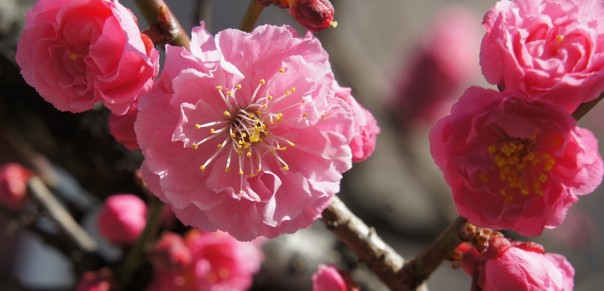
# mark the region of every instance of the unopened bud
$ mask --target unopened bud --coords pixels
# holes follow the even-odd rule
[[[289,3],[290,7],[289,12],[297,21],[310,31],[314,32],[318,32],[330,26],[335,27],[337,23],[333,21],[334,19],[334,6],[327,0],[290,0]]]
[[[27,195],[27,188],[26,184],[28,179],[32,176],[32,173],[19,164],[13,163],[9,163],[0,167],[0,205],[13,210],[19,210],[24,207]]]

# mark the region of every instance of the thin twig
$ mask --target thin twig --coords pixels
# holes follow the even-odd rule
[[[54,196],[39,177],[33,177],[28,180],[27,185],[31,197],[39,203],[42,207],[48,211],[50,217],[58,224],[60,228],[82,253],[91,253],[96,251],[98,247],[96,241],[84,230],[80,226],[69,213]]]
[[[257,0],[250,0],[250,2],[240,26],[240,30],[247,32],[251,32],[253,29],[260,15],[264,8],[264,6],[260,4]]]
[[[159,199],[154,196],[150,196],[151,199],[149,208],[145,227],[142,233],[137,240],[135,244],[129,251],[120,269],[119,276],[119,290],[127,290],[127,287],[132,276],[140,266],[141,264],[145,249],[148,244],[156,235],[159,228],[160,219],[162,211],[163,204]]]
[[[584,116],[599,102],[604,98],[604,93],[602,93],[599,97],[591,101],[582,104],[573,112],[572,116],[577,120],[579,120]]]
[[[196,8],[195,11],[194,20],[195,24],[198,24],[202,19],[205,23],[205,25],[206,29],[210,30],[211,24],[211,16],[212,0],[197,0]]]
[[[461,229],[467,220],[462,217],[457,217],[449,226],[434,242],[417,257],[407,262],[399,273],[399,277],[404,284],[406,286],[412,290],[414,290],[428,278],[444,260],[462,241],[459,234]]]
[[[136,4],[145,18],[150,28],[145,32],[152,40],[154,44],[167,43],[178,46],[189,48],[190,39],[179,22],[174,16],[166,4],[163,0],[135,0]]]

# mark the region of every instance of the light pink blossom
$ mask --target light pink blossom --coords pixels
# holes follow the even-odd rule
[[[147,210],[146,205],[139,197],[131,194],[116,194],[107,198],[100,212],[97,220],[97,224],[102,235],[108,240],[116,244],[130,245],[134,243],[145,227]]]
[[[127,112],[132,102],[142,93],[150,88],[158,71],[158,54],[146,36],[140,34],[134,15],[117,1],[97,0],[39,0],[27,14],[25,26],[17,47],[16,60],[27,83],[34,87],[43,98],[61,111],[81,112],[91,109],[96,102],[100,101],[115,114],[121,115]]]
[[[354,130],[354,134],[350,143],[350,147],[352,152],[352,162],[358,163],[363,161],[370,157],[374,151],[378,134],[380,133],[380,129],[373,115],[359,103],[356,100],[351,94],[351,89],[346,87],[341,87],[336,84],[336,97],[342,99],[347,106],[349,106],[353,114]]]
[[[563,256],[551,253],[545,253],[542,246],[533,242],[511,242],[501,236],[490,240],[487,249],[482,251],[480,258],[474,262],[475,266],[467,273],[475,279],[473,283],[479,290],[490,291],[501,291],[508,290],[531,291],[543,290],[558,291],[568,291],[573,290],[574,282],[574,268]],[[468,253],[477,253],[476,248],[468,249]]]
[[[443,172],[445,179],[451,188],[455,204],[459,213],[477,226],[498,229],[510,229],[527,236],[538,236],[545,227],[552,228],[558,226],[564,218],[567,210],[577,200],[577,196],[589,193],[599,185],[602,179],[603,168],[601,156],[598,152],[597,141],[590,131],[576,126],[576,121],[559,107],[543,102],[529,102],[514,95],[505,95],[495,91],[474,87],[467,90],[453,107],[450,115],[440,120],[430,133],[431,153],[436,163]]]
[[[24,208],[27,200],[27,180],[32,176],[31,172],[19,164],[15,163],[8,163],[1,166],[0,169],[0,205],[13,210],[20,210]]]
[[[604,2],[597,0],[523,0],[515,1],[501,0],[484,17],[483,24],[487,31],[482,43],[480,61],[483,72],[488,82],[518,92],[529,99],[542,99],[565,108],[569,112],[574,111],[579,104],[596,98],[604,89],[604,22],[600,19],[604,12]]]
[[[348,273],[339,270],[332,266],[322,265],[322,264],[318,266],[318,269],[312,277],[313,291],[356,291],[360,290],[357,285],[353,282]]]
[[[161,77],[150,93],[142,97],[139,103],[139,115],[135,125],[138,141],[145,159],[142,166],[142,175],[154,194],[171,206],[177,216],[182,222],[208,231],[223,230],[241,240],[250,240],[259,236],[273,237],[285,232],[290,233],[311,224],[328,204],[332,195],[338,191],[343,172],[350,169],[352,156],[349,144],[354,130],[353,114],[335,95],[336,89],[327,54],[316,38],[309,34],[301,38],[290,27],[260,26],[250,33],[230,29],[220,32],[214,37],[207,32],[203,25],[192,30],[191,51],[167,45],[165,67]]]
[[[118,142],[128,149],[133,150],[140,149],[137,142],[136,135],[134,128],[134,124],[136,120],[138,112],[138,102],[136,101],[131,104],[131,106],[128,111],[123,115],[118,115],[111,113],[109,117],[109,128],[110,132]]]
[[[163,235],[152,253],[152,258],[161,258],[151,260],[155,273],[148,289],[150,291],[165,291],[172,290],[193,291],[246,290],[251,286],[253,275],[259,270],[263,257],[258,244],[254,242],[240,242],[223,232],[216,232],[208,233],[197,230],[191,230],[186,235],[184,239],[176,234],[168,233]]]

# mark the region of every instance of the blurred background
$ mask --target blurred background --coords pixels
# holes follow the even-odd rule
[[[495,0],[385,0],[379,1],[333,0],[338,26],[316,34],[329,54],[339,84],[353,88],[353,95],[377,117],[381,130],[375,152],[370,159],[353,167],[345,176],[340,197],[349,207],[405,258],[411,258],[432,241],[456,215],[449,191],[429,154],[428,133],[434,122],[447,113],[451,104],[470,85],[489,87],[480,74],[478,52],[483,30],[481,25],[482,15],[495,4]],[[140,153],[127,151],[107,133],[107,112],[101,109],[81,114],[61,113],[45,102],[21,78],[14,61],[14,53],[25,12],[34,0],[0,0],[0,164],[15,160],[43,172],[72,213],[94,235],[96,231],[92,222],[103,198],[114,193],[137,192],[132,174],[141,160]],[[311,228],[269,241],[264,248],[266,258],[261,271],[256,277],[253,290],[311,290],[310,278],[318,263],[333,264],[350,271],[363,290],[387,290],[318,220]],[[70,290],[77,279],[74,275],[72,261],[77,254],[66,256],[21,227],[25,218],[3,211],[0,217],[0,290]],[[604,197],[601,188],[594,193],[583,197],[570,210],[564,224],[554,230],[547,230],[538,240],[548,251],[564,254],[576,269],[575,290],[598,290],[604,283],[604,258],[602,232],[604,228]],[[212,34],[227,28],[238,27],[249,1],[238,0],[166,0],[187,31],[203,18]],[[427,283],[431,290],[470,290],[470,278],[460,270],[453,269],[445,262]],[[265,9],[258,23],[291,24],[303,35],[305,31],[293,21],[287,11],[272,6]],[[604,105],[598,105],[580,123],[604,139]],[[110,261],[120,256],[120,250],[108,244],[103,244],[100,256]],[[136,6],[130,1],[123,0],[123,4],[138,14]],[[139,24],[144,28],[144,19],[139,15]]]

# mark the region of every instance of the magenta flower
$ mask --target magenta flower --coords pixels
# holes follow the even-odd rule
[[[15,163],[8,163],[0,166],[0,206],[13,210],[20,210],[25,207],[27,199],[27,180],[32,176],[31,172],[19,164]]]
[[[349,145],[354,131],[353,112],[335,96],[336,86],[327,56],[319,41],[309,34],[301,38],[289,27],[260,26],[250,34],[231,29],[220,32],[215,38],[206,31],[203,25],[192,30],[191,52],[179,47],[167,46],[165,68],[157,84],[139,103],[139,115],[135,125],[138,141],[145,159],[142,168],[143,177],[154,194],[172,207],[176,215],[182,222],[208,231],[223,230],[241,240],[250,240],[259,236],[273,237],[285,232],[293,232],[311,224],[328,204],[333,194],[338,192],[342,173],[351,168],[351,150]]]
[[[196,230],[191,230],[186,235],[184,239],[176,234],[167,233],[163,235],[152,254],[154,258],[164,258],[159,260],[151,260],[156,273],[148,289],[150,291],[166,291],[173,290],[192,291],[247,290],[251,285],[254,274],[259,270],[263,257],[258,244],[251,242],[240,242],[223,232],[206,233]]]
[[[359,103],[356,100],[351,94],[351,89],[337,85],[335,95],[342,100],[346,106],[349,106],[353,114],[354,130],[354,134],[350,143],[350,147],[352,152],[352,162],[356,163],[361,162],[369,158],[374,151],[378,134],[380,133],[380,129],[373,115]]]
[[[323,265],[319,265],[317,271],[312,277],[313,291],[356,291],[360,290],[356,283],[351,279],[349,274],[343,271],[341,271],[332,266]]]
[[[418,46],[410,56],[407,65],[401,73],[400,80],[397,80],[396,89],[392,111],[401,119],[401,125],[407,129],[425,123],[431,126],[439,119],[447,114],[451,105],[470,81],[476,79],[481,74],[477,56],[482,32],[476,24],[479,20],[469,9],[455,6],[443,10],[436,17],[430,28],[426,30]]]
[[[115,279],[111,270],[107,268],[104,268],[97,271],[89,271],[84,273],[80,279],[75,289],[77,291],[112,291],[117,290],[117,284]]]
[[[574,268],[563,256],[551,253],[545,253],[541,245],[531,242],[510,242],[505,238],[499,237],[490,240],[488,248],[484,250],[479,260],[475,262],[475,267],[468,274],[477,280],[473,282],[479,290],[490,291],[501,291],[508,290],[531,291],[543,290],[560,291],[568,291],[573,290],[574,282]],[[470,249],[469,253],[476,253],[476,249]],[[478,274],[474,274],[477,270]]]
[[[146,214],[147,210],[146,205],[139,197],[131,194],[116,194],[107,198],[98,216],[97,223],[99,230],[104,237],[111,242],[117,244],[130,245],[135,242],[144,229],[146,222]]]
[[[41,0],[36,2],[31,11],[27,14],[25,26],[17,49],[16,60],[27,83],[34,87],[43,98],[61,111],[81,112],[91,109],[96,102],[100,101],[115,114],[121,115],[127,112],[131,104],[139,95],[150,88],[158,71],[158,54],[146,36],[141,35],[133,14],[117,1],[95,0]]]
[[[574,111],[579,104],[596,98],[604,89],[604,22],[600,19],[604,12],[604,2],[597,0],[525,0],[515,1],[501,0],[485,15],[483,24],[487,31],[482,43],[480,61],[483,72],[488,82],[517,92],[529,99],[542,99],[565,108],[569,112]]]
[[[436,163],[443,172],[445,179],[451,188],[455,204],[459,213],[477,226],[498,229],[510,229],[527,236],[538,236],[545,227],[552,228],[558,226],[564,218],[567,210],[577,200],[577,196],[589,193],[599,185],[602,179],[603,168],[601,156],[598,152],[597,141],[590,131],[576,126],[576,121],[560,108],[543,102],[529,102],[514,95],[505,95],[495,91],[474,87],[467,90],[453,107],[450,115],[440,120],[430,133],[431,153]]]

